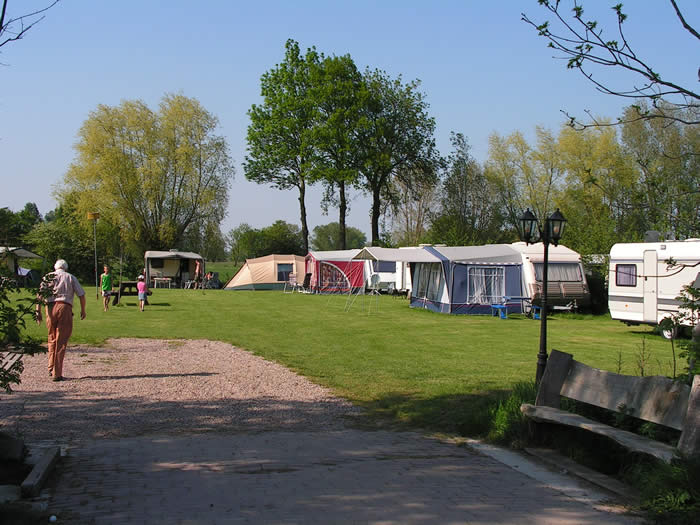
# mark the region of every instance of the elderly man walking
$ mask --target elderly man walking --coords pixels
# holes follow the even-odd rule
[[[40,301],[45,302],[46,316],[46,321],[48,332],[48,364],[49,374],[54,381],[63,381],[63,363],[68,342],[72,333],[73,319],[72,305],[75,294],[79,297],[81,309],[81,320],[86,318],[86,303],[84,290],[75,276],[67,272],[68,264],[64,259],[58,259],[54,266],[55,271],[46,276],[45,283],[50,281],[50,289]],[[36,310],[36,320],[40,325],[42,318],[40,305],[38,302]]]

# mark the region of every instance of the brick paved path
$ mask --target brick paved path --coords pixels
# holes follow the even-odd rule
[[[85,524],[217,524],[240,523],[295,524],[371,523],[376,524],[619,524],[636,522],[630,518],[598,511],[468,448],[407,432],[366,431],[350,429],[324,432],[291,432],[273,431],[227,435],[207,434],[193,436],[139,437],[83,443],[69,449],[52,481],[53,489],[49,510],[58,516],[58,523]]]

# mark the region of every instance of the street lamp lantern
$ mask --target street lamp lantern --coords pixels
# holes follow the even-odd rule
[[[566,220],[557,207],[555,212],[546,220],[547,235],[552,244],[558,247],[559,240],[561,239],[563,232],[565,226]]]
[[[547,324],[547,309],[548,273],[549,243],[557,246],[562,236],[566,220],[558,208],[555,212],[544,221],[544,228],[541,228],[538,219],[528,208],[519,219],[521,224],[521,239],[529,244],[534,242],[535,233],[539,233],[539,238],[543,244],[543,262],[542,283],[540,307],[540,341],[537,364],[536,381],[538,385],[542,378],[546,367],[547,357]]]
[[[521,228],[522,240],[529,244],[531,243],[535,236],[535,234],[538,230],[538,222],[536,217],[528,208],[523,214],[520,218]]]

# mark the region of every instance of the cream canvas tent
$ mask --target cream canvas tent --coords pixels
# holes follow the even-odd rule
[[[238,272],[231,278],[224,288],[228,290],[279,290],[283,289],[291,274],[295,274],[299,284],[304,280],[305,262],[304,257],[293,255],[280,255],[274,254],[253,259],[248,259]]]

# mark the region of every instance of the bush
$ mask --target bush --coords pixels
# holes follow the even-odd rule
[[[522,448],[527,442],[529,438],[529,422],[523,415],[520,409],[522,403],[535,403],[537,389],[534,380],[526,382],[517,382],[509,396],[497,404],[492,410],[490,416],[490,427],[487,438],[491,442],[508,445],[517,448]]]

